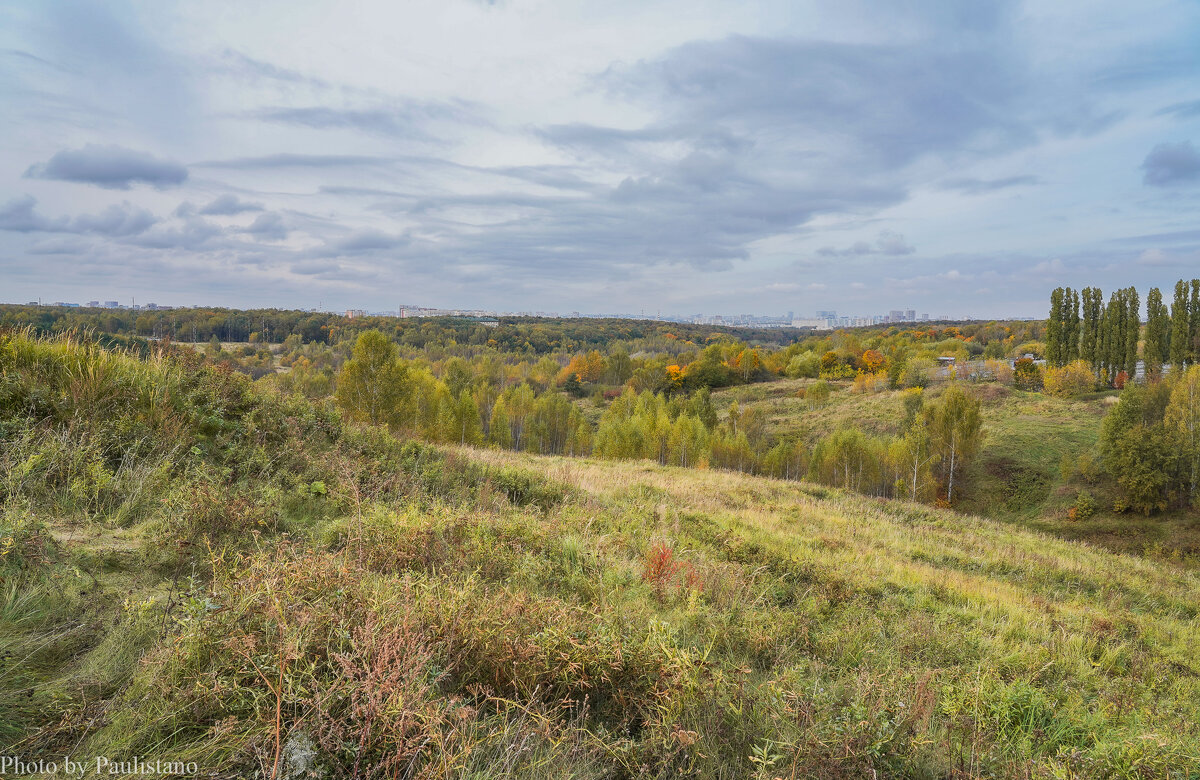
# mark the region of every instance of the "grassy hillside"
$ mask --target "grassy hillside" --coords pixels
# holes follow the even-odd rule
[[[0,589],[0,752],[31,757],[74,754],[191,761],[223,776],[426,777],[1195,777],[1200,771],[1200,731],[1193,716],[1200,698],[1200,576],[1188,569],[925,507],[723,472],[427,446],[344,425],[329,409],[273,395],[244,380],[179,358],[138,359],[69,342],[42,342],[0,336]]]
[[[1111,486],[1097,477],[1100,456],[1097,447],[1102,420],[1116,401],[1116,390],[1067,399],[990,384],[972,386],[971,391],[981,397],[985,440],[966,473],[966,485],[956,510],[1014,523],[1061,537],[1103,545],[1109,549],[1195,563],[1200,559],[1200,517],[1193,512],[1175,510],[1150,517],[1114,512]],[[797,438],[810,446],[839,428],[852,427],[877,436],[895,436],[904,417],[902,390],[854,394],[847,383],[839,384],[827,403],[815,408],[796,393],[814,381],[801,379],[772,382],[724,390],[713,395],[714,404],[723,410],[735,401],[741,406],[762,410],[767,414],[766,431],[770,437]],[[1090,517],[1076,520],[1068,514],[1081,492],[1093,497],[1097,511]],[[928,399],[936,399],[942,389],[936,385],[925,392]]]

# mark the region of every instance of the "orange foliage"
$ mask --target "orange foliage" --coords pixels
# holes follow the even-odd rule
[[[862,354],[861,359],[867,372],[873,374],[879,372],[886,364],[886,357],[879,351],[872,349],[867,349]]]

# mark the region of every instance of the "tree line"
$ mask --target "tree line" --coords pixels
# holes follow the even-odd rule
[[[397,346],[381,332],[369,331],[359,336],[351,356],[337,373],[334,399],[350,420],[386,426],[434,441],[557,455],[649,460],[682,467],[719,468],[786,479],[806,479],[871,495],[901,497],[916,501],[953,500],[964,469],[982,439],[980,401],[951,384],[936,402],[926,404],[922,388],[906,390],[904,424],[896,438],[875,438],[853,429],[842,429],[817,442],[813,449],[794,439],[773,439],[767,435],[765,414],[757,408],[742,408],[734,401],[722,420],[705,385],[686,392],[638,391],[629,385],[609,403],[594,426],[554,383],[538,393],[526,382],[500,390],[497,384],[479,380],[462,361],[443,370],[441,377],[400,358]],[[595,356],[585,357],[563,369],[580,368],[598,373],[605,370]],[[819,405],[829,394],[823,380],[811,386],[811,401]]]
[[[1078,292],[1068,287],[1058,287],[1050,295],[1050,308],[1045,330],[1045,360],[1051,368],[1060,368],[1080,360],[1106,385],[1121,388],[1128,378],[1136,375],[1141,341],[1141,357],[1145,375],[1149,379],[1159,378],[1168,366],[1180,370],[1197,363],[1200,355],[1200,279],[1177,281],[1172,305],[1169,310],[1159,288],[1152,288],[1147,295],[1145,328],[1143,332],[1139,296],[1135,287],[1123,288],[1113,292],[1105,305],[1101,288],[1089,287]]]

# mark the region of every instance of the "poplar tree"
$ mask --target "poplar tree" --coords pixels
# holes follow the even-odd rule
[[[1102,305],[1102,291],[1098,288],[1089,287],[1082,290],[1083,300],[1083,307],[1080,346],[1080,357],[1090,365],[1094,373],[1100,373],[1100,325]]]
[[[1143,350],[1143,359],[1147,378],[1159,378],[1162,373],[1162,368],[1168,357],[1168,343],[1171,322],[1166,306],[1163,301],[1161,291],[1157,288],[1151,288],[1147,298],[1147,320]]]
[[[1124,351],[1122,340],[1124,335],[1123,311],[1124,303],[1124,290],[1119,290],[1112,293],[1103,314],[1100,331],[1100,360],[1102,377],[1110,384],[1114,382]]]
[[[1189,306],[1190,315],[1189,334],[1187,349],[1189,363],[1194,364],[1200,361],[1200,312],[1200,279],[1191,279],[1191,296]]]
[[[1130,286],[1126,291],[1126,304],[1124,348],[1123,369],[1131,380],[1135,377],[1137,364],[1138,346],[1141,325],[1139,296],[1135,287]]]
[[[1080,305],[1080,296],[1078,291],[1067,288],[1064,296],[1065,312],[1064,334],[1065,340],[1065,352],[1063,358],[1064,365],[1079,359],[1080,335],[1081,328]]]
[[[1179,280],[1175,287],[1172,309],[1171,330],[1169,342],[1169,358],[1173,372],[1181,372],[1189,361],[1190,329],[1190,314],[1188,298],[1188,284],[1183,280]]]
[[[1060,287],[1051,292],[1050,309],[1046,327],[1045,348],[1045,356],[1049,365],[1057,367],[1062,365],[1063,351],[1063,329],[1064,289]]]

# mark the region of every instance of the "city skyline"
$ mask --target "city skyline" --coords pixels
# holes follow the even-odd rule
[[[969,321],[980,319],[971,316],[953,317],[945,313],[934,316],[911,309],[888,310],[887,314],[838,314],[837,310],[817,310],[810,316],[790,310],[785,313],[769,314],[747,312],[712,314],[699,312],[682,315],[664,314],[660,312],[595,312],[539,310],[499,310],[472,308],[442,308],[408,304],[390,310],[350,309],[343,310],[325,307],[277,307],[282,310],[305,311],[339,314],[352,318],[365,316],[411,318],[448,316],[485,317],[604,318],[626,318],[743,327],[816,329],[820,330],[871,326],[881,324],[950,321]],[[0,301],[0,305],[18,305],[75,308],[92,308],[159,312],[206,308],[245,311],[271,307],[234,307],[217,304],[159,304],[156,300],[139,304],[131,297],[129,305],[116,300],[92,300],[81,302],[57,300],[39,300],[20,302]],[[1030,318],[1012,317],[998,319],[1025,320]]]

